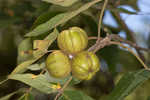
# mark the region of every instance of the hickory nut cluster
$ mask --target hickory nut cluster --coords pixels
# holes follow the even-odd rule
[[[99,69],[100,67],[100,65],[98,57],[92,52],[85,51],[86,46],[87,48],[88,42],[88,37],[85,31],[82,29],[78,27],[73,27],[69,29],[62,31],[58,36],[57,40],[58,46],[61,50],[57,50],[53,52],[50,54],[49,55],[46,60],[46,67],[51,76],[58,78],[63,78],[67,76],[72,72],[72,75],[76,78],[80,80],[88,80],[92,78]],[[73,58],[71,59],[70,60],[69,55],[73,55]]]

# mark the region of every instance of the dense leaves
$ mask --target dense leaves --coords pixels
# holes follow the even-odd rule
[[[14,74],[16,75],[12,75],[8,78],[10,79],[17,80],[27,84],[33,87],[34,88],[38,89],[40,91],[46,93],[50,93],[55,91],[51,88],[52,86],[53,85],[49,83],[44,75],[37,75],[37,76],[33,74]]]
[[[137,72],[130,72],[124,75],[118,83],[112,92],[108,97],[108,100],[122,100],[133,91],[136,87],[140,85],[150,78],[150,71],[146,70],[142,69],[144,70],[135,71]]]
[[[79,0],[43,0],[43,1],[51,3],[58,5],[64,6],[68,7],[66,6],[70,6],[74,3],[78,1]]]
[[[24,62],[23,62],[16,67],[11,74],[20,73],[24,72],[25,70],[26,72],[27,67],[39,59],[48,52],[45,51],[48,49],[48,48],[54,41],[57,37],[58,33],[58,32],[55,28],[54,32],[53,32],[47,36],[44,40],[48,41],[48,44],[46,41],[46,45],[43,46],[42,44],[43,49],[42,50],[38,49],[36,51],[35,50],[33,54],[34,54],[33,58],[28,60]]]
[[[37,36],[44,33],[45,32],[46,32],[57,26],[66,22],[77,15],[86,10],[93,5],[101,1],[102,0],[95,0],[93,1],[88,3],[82,6],[78,9],[71,12],[65,13],[64,13],[57,15],[49,20],[45,23],[42,24],[38,26],[32,31],[26,34],[26,36],[30,37],[35,36]]]
[[[45,63],[45,59],[50,52],[52,52],[48,50],[57,50],[58,48],[56,41],[57,36],[60,32],[73,26],[77,26],[84,29],[88,35],[93,37],[89,41],[88,48],[96,42],[92,39],[96,39],[98,27],[99,13],[102,9],[102,7],[106,0],[43,0],[37,1],[31,0],[13,0],[16,2],[7,3],[11,0],[0,0],[0,26],[2,30],[0,28],[0,33],[6,33],[5,36],[0,34],[0,42],[3,41],[0,45],[1,46],[0,50],[3,53],[0,53],[2,65],[0,64],[0,69],[3,65],[6,69],[8,63],[9,63],[7,59],[11,56],[8,51],[11,49],[17,49],[17,52],[12,52],[15,56],[15,58],[17,54],[17,65],[10,75],[8,75],[8,79],[14,80],[15,86],[11,85],[15,88],[20,88],[20,82],[24,83],[21,88],[27,85],[31,88],[24,91],[20,90],[24,93],[16,100],[35,100],[35,94],[39,95],[41,93],[50,95],[47,99],[52,99],[59,91],[61,87],[66,85],[66,83],[72,76],[72,72],[68,77],[62,78],[55,78],[50,75],[47,71]],[[150,78],[150,71],[141,69],[141,65],[134,56],[127,51],[122,48],[118,48],[117,46],[110,46],[102,49],[97,52],[97,56],[101,58],[101,71],[107,71],[102,73],[104,75],[99,74],[95,75],[94,78],[89,81],[81,81],[73,77],[68,86],[61,95],[58,99],[61,100],[102,100],[122,100],[133,92],[137,99],[139,97],[138,92],[134,92],[135,89],[143,83]],[[124,35],[127,36],[127,39],[132,40],[132,38],[130,35],[130,30],[120,15],[121,14],[131,15],[135,15],[139,14],[139,8],[137,4],[138,0],[108,0],[107,6],[105,10],[110,11],[109,13],[116,22],[118,27],[107,25],[101,25],[102,32],[101,35],[103,37],[108,36],[104,33],[119,34],[125,31]],[[10,98],[19,92],[17,91],[15,92],[10,92],[4,95],[2,95],[6,93],[0,93],[0,97],[1,95],[5,96],[0,98],[0,100],[5,100],[12,99]],[[113,82],[117,75],[123,71],[124,74],[120,80],[116,86],[115,86]],[[148,92],[149,88],[147,85],[139,92],[146,95],[143,96],[149,96]],[[7,86],[2,86],[2,90],[10,85],[9,82],[7,84],[3,84],[7,81],[7,79],[0,82],[1,85],[5,85]],[[149,53],[144,53],[147,58],[145,58],[145,62],[149,62]],[[135,10],[133,11],[128,10],[125,6],[131,7]],[[108,13],[104,13],[103,18],[107,17]],[[13,70],[12,65],[8,65],[10,70]],[[150,100],[150,97],[146,97],[144,99]],[[7,74],[11,71],[3,71]],[[4,76],[0,75],[2,77],[0,80],[3,80]],[[84,92],[78,91],[83,89]],[[32,88],[36,88],[33,90],[29,90]],[[126,100],[134,100],[133,98]],[[7,32],[11,33],[8,36]],[[24,33],[28,33],[24,36],[23,38]],[[107,87],[109,84],[111,88]],[[147,89],[148,90],[144,90],[146,86]],[[37,19],[34,21],[35,17]],[[56,29],[58,27],[59,31]],[[9,37],[7,39],[4,37]],[[50,45],[53,43],[55,45]],[[3,54],[4,50],[6,52]],[[144,94],[143,90],[146,92]],[[43,72],[42,74],[39,72]],[[112,90],[110,89],[115,88]]]
[[[14,92],[9,94],[1,98],[0,99],[1,100],[9,100],[13,95],[17,93],[16,91]]]
[[[82,92],[81,91],[73,90],[67,90],[65,91],[64,91],[63,95],[58,99],[61,100],[95,100],[93,99]]]
[[[23,95],[17,100],[35,100],[35,99],[31,93],[27,93]]]

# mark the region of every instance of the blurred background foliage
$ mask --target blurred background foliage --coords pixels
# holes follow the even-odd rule
[[[63,7],[58,5],[54,5],[46,2],[42,2],[41,0],[0,0],[0,80],[4,80],[9,73],[16,67],[17,63],[19,63],[22,61],[17,61],[18,51],[18,47],[20,43],[23,43],[24,35],[28,32],[33,29],[37,26],[45,22],[56,15],[67,11],[71,11],[78,8],[78,7],[87,2],[92,0],[79,0],[74,4],[70,7]],[[150,1],[146,0],[109,0],[109,3],[105,12],[103,21],[102,36],[105,37],[105,29],[111,33],[109,34],[117,34],[124,38],[137,43],[140,46],[146,48],[150,48]],[[126,50],[117,46],[110,46],[102,49],[96,53],[99,57],[101,61],[101,70],[92,80],[88,81],[82,82],[74,87],[75,88],[83,91],[97,100],[102,100],[111,92],[114,87],[116,83],[124,73],[137,70],[142,68],[142,66],[133,55]],[[83,12],[79,15],[75,17],[65,24],[58,27],[60,31],[69,27],[73,26],[77,26],[81,27],[86,30],[89,36],[97,36],[97,30],[99,14],[101,9],[102,3],[98,3],[87,10]],[[148,100],[149,96],[150,88],[149,80],[143,84],[143,85],[139,87],[131,94],[125,100]],[[11,80],[0,86],[0,97],[4,96],[7,94],[19,89],[21,87],[27,88],[27,86],[20,82]],[[36,91],[32,91],[31,97],[30,94],[28,97],[33,99],[32,94],[35,96],[35,100],[48,100],[49,95],[43,94],[35,90]],[[150,66],[150,56],[149,52],[141,52],[145,59],[143,59],[148,66]],[[42,39],[49,33],[45,33],[45,34],[35,37],[30,40],[26,40],[30,44],[33,40],[38,39]],[[10,100],[14,100],[23,94],[14,95]],[[92,39],[89,44],[89,48],[96,41]],[[50,49],[58,48],[54,42]],[[28,50],[32,48],[32,44],[24,47]],[[23,61],[27,60],[29,56],[27,55],[26,59],[21,60]],[[135,52],[137,51],[132,48]],[[19,100],[24,100],[23,98]],[[132,37],[131,32],[133,35]]]

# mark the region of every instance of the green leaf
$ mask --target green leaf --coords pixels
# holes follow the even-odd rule
[[[55,12],[49,11],[47,12],[46,12],[42,14],[37,18],[33,24],[31,29],[33,30],[34,28],[43,23],[44,23],[53,17],[62,12]]]
[[[49,82],[53,83],[57,83],[62,84],[62,85],[66,83],[67,81],[71,76],[70,75],[67,77],[61,79],[59,78],[55,78],[51,76],[48,72],[47,70],[45,74],[44,74]],[[78,80],[74,78],[73,78],[70,83],[70,85],[72,85],[80,83],[80,80]]]
[[[93,36],[95,33],[97,36],[97,24],[95,20],[94,21],[94,17],[93,19],[90,15],[86,14],[81,14],[81,19],[82,17],[81,21],[83,21],[80,23],[85,23],[85,25],[87,25],[91,31],[91,34],[89,34]],[[88,21],[87,22],[87,20],[88,20]]]
[[[20,63],[29,59],[32,57],[32,40],[29,38],[24,39],[19,45],[18,48],[18,54],[17,61],[19,65]]]
[[[34,74],[17,74],[9,76],[9,79],[17,80],[22,82],[40,91],[45,93],[49,93],[56,92],[51,88],[52,86],[53,85],[49,83],[44,75],[39,75],[35,76]]]
[[[43,75],[45,75],[47,80],[52,83],[56,83],[63,84],[70,78],[68,77],[64,78],[60,79],[61,78],[55,78],[51,76],[48,72],[47,70],[46,73]]]
[[[27,67],[29,70],[35,71],[43,69],[45,67],[45,63],[44,62],[40,64],[33,64]]]
[[[38,56],[43,54],[43,53],[47,52],[49,46],[56,40],[57,36],[59,33],[57,29],[53,29],[55,30],[50,34],[43,40],[36,40],[36,42],[34,42],[34,49],[38,49],[34,51],[33,54],[34,57],[38,57]]]
[[[67,90],[65,91],[64,91],[63,95],[58,99],[61,100],[95,100],[93,99],[89,96],[80,91],[74,90]]]
[[[35,100],[34,96],[30,93],[27,93],[23,95],[17,100]]]
[[[66,7],[70,6],[79,0],[41,0],[49,3],[51,3],[62,6]]]
[[[51,6],[51,5],[45,2],[40,2],[39,6],[37,7],[33,14],[33,16],[38,16],[42,14],[44,12],[48,10]]]
[[[27,67],[42,57],[45,53],[42,54],[35,58],[33,58],[30,60],[28,60],[20,64],[15,68],[11,74],[11,75],[14,74],[18,73],[22,73],[27,70]]]
[[[64,13],[57,15],[46,22],[38,26],[34,29],[32,29],[34,30],[30,32],[25,35],[25,36],[29,37],[41,35],[41,34],[46,32],[50,30],[56,26],[56,23],[63,19],[67,14],[68,13]]]
[[[82,81],[80,80],[79,80],[74,77],[73,77],[70,83],[68,84],[73,85],[78,84]]]
[[[148,96],[147,100],[150,100],[150,96]]]
[[[103,0],[95,0],[93,1],[92,1],[82,6],[78,9],[71,12],[65,13],[64,13],[57,15],[56,16],[52,18],[48,21],[47,22],[42,24],[38,26],[32,31],[26,34],[25,36],[30,37],[37,36],[42,34],[48,31],[57,26],[66,22],[76,16],[82,12],[86,10],[90,7],[99,2]]]
[[[109,95],[107,100],[122,100],[132,92],[133,92],[133,91],[136,87],[140,85],[150,78],[150,71],[143,69],[142,70],[134,72],[130,72],[124,75],[118,83],[110,95]]]
[[[15,91],[15,92],[9,94],[1,98],[0,99],[1,100],[9,100],[10,98],[11,97],[19,91]]]
[[[24,62],[23,62],[16,67],[11,74],[12,76],[12,74],[21,73],[27,70],[27,67],[39,59],[48,52],[45,52],[45,50],[47,50],[50,45],[56,40],[57,36],[59,33],[56,28],[54,31],[47,36],[44,40],[48,40],[50,42],[46,43],[48,44],[44,46],[44,50],[43,51],[41,50],[36,50],[34,53],[34,57],[31,59]]]

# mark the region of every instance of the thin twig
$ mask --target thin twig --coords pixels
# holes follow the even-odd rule
[[[95,53],[96,52],[100,49],[105,47],[106,46],[111,44],[109,43],[111,40],[112,39],[108,36],[104,38],[100,41],[99,41],[89,48],[88,51],[91,51]]]
[[[114,12],[114,14],[122,27],[131,38],[131,39],[136,45],[136,39],[133,33],[128,27],[124,21],[121,17],[119,13],[118,12]],[[143,55],[139,50],[135,48],[138,54],[143,61],[145,61],[145,59]]]
[[[58,50],[48,50],[45,52],[50,53]]]
[[[88,40],[98,39],[98,37],[88,37]],[[100,36],[99,40],[103,39],[101,38]]]
[[[118,35],[114,34],[111,34],[112,40],[116,40],[114,41],[119,40],[117,41],[122,42],[128,44],[133,47],[139,50],[141,50],[149,52],[150,50],[150,49],[146,48],[143,48],[139,46],[135,43],[134,43],[131,41],[126,40]]]
[[[57,100],[61,94],[62,94],[64,90],[68,85],[72,79],[72,77],[70,77],[66,83],[64,85],[59,91],[54,100]]]
[[[150,52],[150,49],[141,47],[134,43],[130,41],[126,40],[123,38],[115,34],[112,34],[108,36],[112,39],[110,40],[113,40],[125,43],[139,50],[144,50],[142,51]],[[93,39],[97,40],[95,39],[99,39],[96,37],[89,37],[89,40]],[[102,40],[103,40],[103,38],[99,38]]]
[[[110,43],[113,44],[118,45],[124,48],[127,48],[129,52],[130,52],[136,57],[146,70],[150,70],[150,67],[149,69],[147,65],[145,65],[145,64],[141,59],[140,57],[135,54],[132,50],[133,49],[128,48],[130,47],[125,46],[122,44],[118,42],[111,41]]]
[[[108,0],[105,0],[104,3],[104,4],[101,11],[99,20],[98,27],[98,40],[96,41],[99,41],[99,39],[101,32],[101,28],[102,20],[106,6],[108,2]]]

